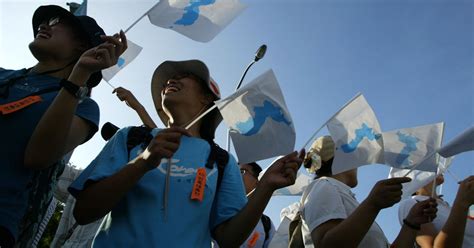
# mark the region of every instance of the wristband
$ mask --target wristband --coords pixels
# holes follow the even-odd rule
[[[416,225],[411,223],[405,219],[403,220],[403,224],[407,226],[412,229],[416,230],[420,230],[420,228],[421,230],[420,225]]]

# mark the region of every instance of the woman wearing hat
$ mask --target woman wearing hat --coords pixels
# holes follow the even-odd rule
[[[99,119],[99,109],[96,103],[88,97],[91,88],[99,83],[101,79],[100,70],[114,65],[117,61],[118,57],[126,48],[125,35],[106,36],[95,20],[87,16],[76,17],[60,6],[40,6],[35,12],[32,19],[34,39],[29,46],[31,53],[39,62],[29,69],[15,70],[0,69],[0,126],[2,130],[2,137],[0,141],[1,157],[0,185],[0,247],[10,247],[19,236],[24,245],[33,236],[41,218],[42,206],[47,206],[51,197],[50,190],[54,175],[62,169],[55,165],[64,155],[92,137],[97,130]]]
[[[304,166],[317,175],[315,180],[304,192],[302,198],[303,207],[301,211],[303,240],[306,247],[356,247],[373,248],[389,247],[389,244],[382,230],[374,220],[382,209],[390,207],[400,201],[402,193],[402,187],[401,183],[409,181],[409,178],[395,178],[383,180],[376,183],[369,195],[360,205],[351,189],[357,185],[357,169],[351,170],[334,175],[331,169],[334,156],[335,144],[330,136],[324,136],[315,140],[305,159]],[[430,199],[418,203],[411,209],[398,236],[391,247],[413,247],[416,232],[420,225],[431,221],[436,215],[436,202]]]
[[[94,242],[95,247],[211,247],[211,236],[223,247],[237,247],[245,241],[257,223],[274,190],[294,183],[296,171],[303,160],[294,152],[275,162],[263,177],[251,198],[247,201],[239,169],[234,158],[217,146],[213,141],[216,128],[222,118],[216,109],[187,130],[183,128],[211,106],[220,97],[219,88],[209,75],[209,70],[203,62],[196,60],[175,62],[166,61],[156,69],[152,79],[151,89],[155,106],[161,119],[168,128],[152,130],[152,140],[148,145],[138,146],[127,152],[127,134],[130,128],[121,129],[107,144],[98,156],[72,185],[69,190],[78,199],[73,213],[80,224],[90,223],[110,212],[110,223],[106,223],[98,234]]]

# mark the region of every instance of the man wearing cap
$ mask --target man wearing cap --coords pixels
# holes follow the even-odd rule
[[[255,228],[251,234],[245,242],[241,247],[255,248],[262,247],[267,248],[275,232],[275,228],[270,218],[266,215],[262,213],[262,217]],[[259,177],[262,170],[259,164],[255,162],[250,162],[252,163],[239,164],[240,170],[245,188],[247,196],[249,196],[255,189],[259,181]]]
[[[304,165],[311,172],[316,174],[316,179],[305,191],[302,196],[302,202],[303,206],[301,210],[303,240],[306,247],[351,247],[378,248],[390,246],[382,230],[374,220],[382,209],[390,207],[400,201],[402,193],[402,183],[411,180],[407,178],[394,178],[378,181],[367,198],[360,205],[351,189],[358,185],[357,174],[357,168],[334,175],[332,173],[332,162],[334,158],[335,144],[330,136],[324,136],[315,140],[305,158]],[[412,247],[416,234],[416,227],[429,222],[436,217],[436,203],[432,200],[427,200],[418,203],[411,209],[405,224],[391,247]]]
[[[92,137],[98,128],[99,118],[99,109],[96,103],[88,97],[91,88],[97,85],[101,79],[100,70],[116,64],[119,55],[126,49],[126,40],[123,33],[105,37],[104,32],[92,18],[85,16],[75,16],[59,6],[40,6],[35,12],[32,19],[34,39],[29,46],[31,53],[39,62],[29,69],[13,70],[0,69],[0,126],[3,135],[0,141],[0,148],[3,154],[0,160],[0,247],[13,247],[15,240],[25,247],[34,235],[44,210],[51,198],[51,185],[54,177],[60,174],[61,167],[57,163],[64,155]]]
[[[211,247],[211,236],[222,247],[238,247],[248,238],[257,223],[274,190],[294,183],[296,172],[302,161],[303,151],[299,156],[294,152],[276,161],[267,171],[260,181],[259,186],[247,201],[238,166],[234,158],[216,145],[213,141],[216,129],[222,118],[219,112],[215,109],[187,129],[183,129],[200,115],[211,108],[220,95],[218,85],[211,79],[207,66],[198,60],[165,61],[156,69],[152,79],[151,90],[155,106],[162,121],[168,128],[151,130],[152,137],[150,142],[145,142],[129,150],[127,146],[127,136],[131,128],[120,129],[110,140],[96,158],[72,184],[69,190],[77,200],[73,215],[80,224],[90,223],[110,213],[103,227],[94,240],[94,247]]]

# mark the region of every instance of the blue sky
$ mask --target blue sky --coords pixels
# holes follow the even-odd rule
[[[159,122],[152,103],[150,89],[151,75],[158,64],[167,59],[176,60],[199,58],[208,64],[224,95],[232,92],[244,68],[253,57],[256,49],[263,43],[268,45],[267,55],[253,67],[247,76],[246,82],[272,67],[278,79],[297,130],[297,150],[311,134],[348,100],[358,92],[362,92],[373,108],[384,131],[446,121],[445,142],[474,123],[474,73],[473,35],[474,25],[474,3],[469,0],[398,0],[374,1],[370,0],[294,1],[271,0],[247,1],[248,8],[210,43],[198,43],[172,31],[155,27],[145,18],[126,34],[129,38],[144,48],[141,55],[112,80],[113,85],[127,87],[140,99],[155,120]],[[13,69],[32,66],[35,62],[27,47],[32,38],[31,17],[37,6],[51,3],[65,6],[65,1],[24,1],[0,0],[0,67]],[[89,13],[110,33],[126,28],[137,18],[153,5],[154,1],[132,1],[89,0]],[[110,86],[102,82],[93,92],[93,98],[101,105],[101,124],[110,121],[120,126],[139,125],[139,118],[112,94]],[[358,199],[363,201],[376,181],[387,178],[389,167],[382,165],[369,165],[359,169],[359,186],[354,190]],[[84,168],[105,145],[99,134],[76,151],[71,161]],[[377,219],[390,242],[398,235],[397,206],[381,211]],[[461,179],[473,173],[474,153],[465,153],[455,159],[451,171]],[[297,197],[274,197],[265,212],[278,224],[280,209],[299,199]],[[453,178],[447,175],[443,192],[447,201],[452,202],[458,188]],[[225,147],[225,130],[222,124],[218,130],[217,141]],[[266,167],[270,160],[260,163]]]

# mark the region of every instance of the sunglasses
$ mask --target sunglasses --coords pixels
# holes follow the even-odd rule
[[[51,27],[60,23],[61,19],[60,17],[52,17],[48,20],[46,20],[41,23],[41,24],[45,24],[49,26],[50,27]]]

